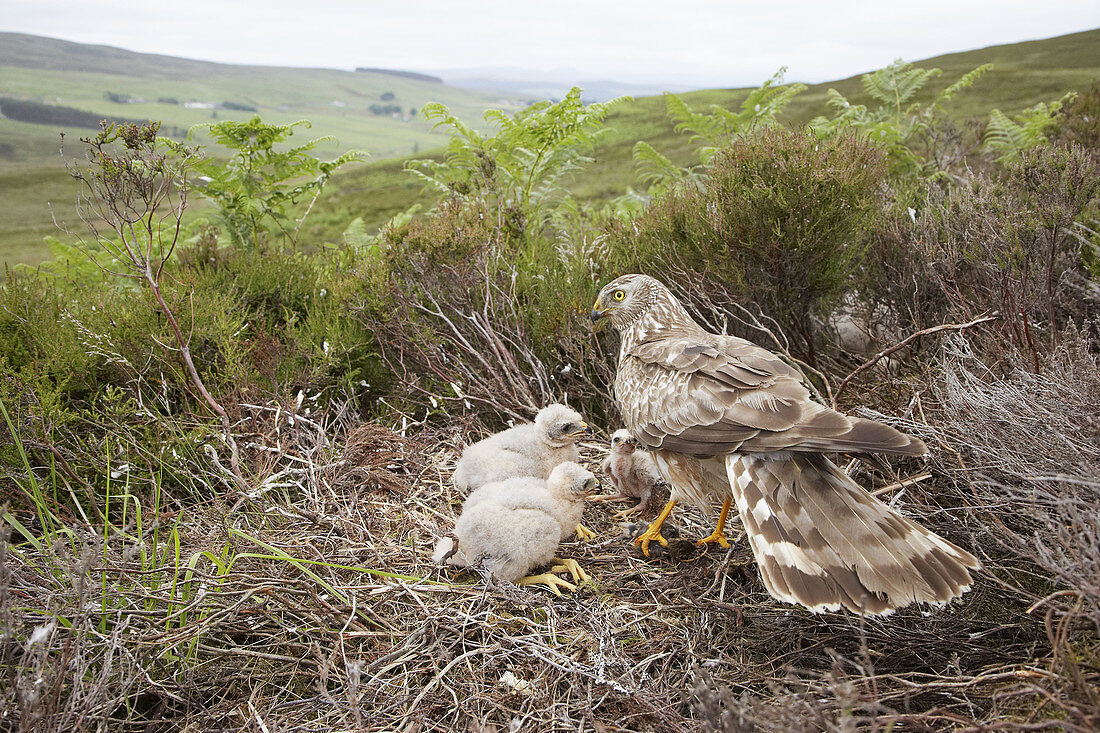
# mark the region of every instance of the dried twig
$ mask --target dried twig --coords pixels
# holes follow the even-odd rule
[[[870,368],[884,358],[900,350],[921,337],[944,331],[961,331],[979,324],[995,320],[997,316],[981,316],[964,324],[945,324],[920,330],[912,334],[896,344],[881,351],[863,363],[842,380],[832,397],[832,409],[838,409],[838,401],[840,396],[856,376]]]

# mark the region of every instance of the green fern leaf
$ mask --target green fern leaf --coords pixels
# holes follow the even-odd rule
[[[670,184],[684,177],[683,170],[645,141],[638,141],[633,148],[633,158],[638,177],[643,183],[653,187],[667,188]]]
[[[942,91],[934,103],[939,106],[955,97],[960,91],[971,86],[983,75],[993,68],[993,64],[989,63],[976,68],[964,75],[957,81]]]

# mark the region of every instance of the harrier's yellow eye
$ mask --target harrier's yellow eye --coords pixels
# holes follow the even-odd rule
[[[612,296],[615,301],[622,301],[625,297],[625,292],[622,290],[616,290]]]

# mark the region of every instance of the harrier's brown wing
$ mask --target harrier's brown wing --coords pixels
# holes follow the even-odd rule
[[[779,450],[924,453],[923,443],[880,423],[848,417],[813,402],[798,373],[776,355],[744,339],[686,330],[632,345],[622,356],[616,378],[616,395],[628,429],[647,446],[703,457],[742,451],[774,451]]]

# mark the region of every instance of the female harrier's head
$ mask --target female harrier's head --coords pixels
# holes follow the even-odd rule
[[[653,307],[660,300],[675,300],[665,286],[650,276],[639,274],[627,274],[619,277],[609,283],[600,291],[590,316],[594,324],[605,318],[617,329],[621,329],[635,322]]]

